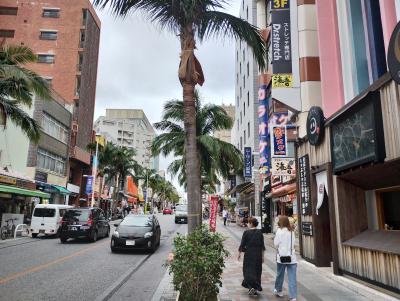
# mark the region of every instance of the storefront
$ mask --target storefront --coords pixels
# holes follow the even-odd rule
[[[50,194],[49,203],[50,204],[66,204],[66,201],[68,197],[71,193],[67,188],[60,186],[36,181],[36,189],[44,192]]]

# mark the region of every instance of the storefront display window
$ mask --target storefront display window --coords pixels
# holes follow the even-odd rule
[[[382,192],[378,193],[377,204],[378,218],[380,229],[385,230],[400,230],[400,190],[394,191]]]

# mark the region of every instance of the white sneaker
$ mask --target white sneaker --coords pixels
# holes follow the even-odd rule
[[[284,296],[281,290],[279,293],[275,288],[273,291],[273,292],[275,296],[282,297]]]

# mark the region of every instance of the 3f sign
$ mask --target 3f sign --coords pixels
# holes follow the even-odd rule
[[[288,8],[288,1],[290,0],[274,0],[273,4],[273,8],[276,9]]]

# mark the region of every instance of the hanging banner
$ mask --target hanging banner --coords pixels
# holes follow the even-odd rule
[[[286,126],[279,126],[273,125],[270,130],[271,134],[271,147],[272,147],[271,151],[272,157],[285,157],[288,155],[287,152],[287,133]]]
[[[296,176],[295,160],[294,158],[272,158],[272,175],[277,176]]]
[[[86,185],[85,194],[89,195],[93,193],[93,176],[88,176],[87,179]]]
[[[304,215],[311,215],[312,213],[311,199],[310,192],[310,174],[309,157],[310,156],[306,155],[304,156],[299,158],[298,166],[299,170],[299,182],[300,190],[301,210],[301,214]]]
[[[274,0],[272,3],[271,12],[272,34],[272,65],[273,69],[272,84],[272,88],[289,88],[293,86],[292,64],[291,41],[290,16],[290,0]]]
[[[258,96],[259,103],[258,110],[258,114],[259,136],[259,150],[260,160],[259,173],[262,175],[270,175],[270,136],[268,124],[269,111],[270,89],[268,85],[263,85],[259,87]]]
[[[210,221],[209,228],[210,232],[215,232],[216,230],[216,222],[218,203],[218,197],[216,196],[211,196],[210,207]]]
[[[253,177],[252,176],[252,152],[251,147],[245,147],[244,150],[244,162],[245,166],[244,171],[244,177],[249,178]]]
[[[316,174],[317,192],[318,192],[316,209],[316,213],[318,216],[318,211],[322,205],[324,200],[325,194],[328,194],[327,175],[327,171],[323,171],[321,172]]]

